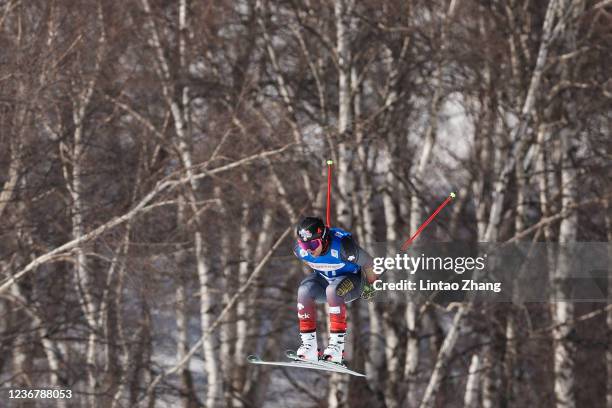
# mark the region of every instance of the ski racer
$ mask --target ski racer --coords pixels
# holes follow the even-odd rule
[[[319,357],[327,361],[343,364],[346,329],[346,304],[360,297],[370,299],[374,293],[372,283],[377,279],[372,267],[373,261],[371,256],[358,246],[350,233],[339,228],[328,228],[319,217],[305,217],[296,227],[297,243],[294,248],[294,252],[297,257],[312,268],[313,272],[300,283],[297,296],[297,304],[301,345],[295,353],[304,360],[318,361]],[[316,303],[327,303],[329,310],[329,321],[330,337],[327,347],[319,354],[316,331]]]

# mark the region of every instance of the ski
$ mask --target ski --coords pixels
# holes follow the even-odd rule
[[[329,370],[329,371],[348,374],[360,377],[365,377],[365,374],[359,373],[350,369],[344,365],[327,361],[320,360],[316,362],[312,361],[306,361],[302,359],[292,350],[286,350],[286,357],[296,362],[306,363],[322,367]]]
[[[310,362],[302,361],[291,361],[287,362],[275,361],[266,361],[262,360],[259,356],[255,355],[249,355],[247,358],[248,361],[253,364],[268,365],[289,367],[310,368],[312,369],[330,371],[327,368],[315,365]]]
[[[259,356],[253,355],[249,355],[247,359],[249,363],[263,365],[267,365],[287,367],[305,368],[324,371],[348,374],[365,377],[365,375],[352,371],[338,364],[325,362],[317,362],[305,361],[296,356],[295,358],[289,357],[292,361],[285,362],[277,361],[264,361]],[[291,353],[296,354],[292,351],[288,351],[287,356]]]

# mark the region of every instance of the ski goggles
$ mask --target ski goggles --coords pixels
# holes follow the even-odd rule
[[[322,238],[318,238],[305,242],[298,240],[298,244],[301,249],[313,251],[317,249],[318,247],[322,245]]]

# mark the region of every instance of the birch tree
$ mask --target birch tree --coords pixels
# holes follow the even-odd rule
[[[453,0],[444,14],[441,25],[438,51],[435,55],[435,65],[433,77],[433,95],[430,102],[428,114],[428,121],[420,154],[413,170],[411,182],[415,190],[411,197],[409,231],[416,231],[424,219],[423,208],[424,180],[425,172],[435,144],[438,126],[438,115],[444,98],[443,91],[443,72],[448,60],[446,55],[449,45],[449,33],[454,14],[458,6],[458,0]],[[417,305],[415,301],[410,301],[407,305],[405,313],[406,325],[409,334],[406,346],[406,358],[404,366],[404,377],[408,379],[416,375],[419,357],[419,342],[416,336],[417,330]],[[416,406],[417,402],[416,387],[413,385],[409,387],[406,399],[409,405]]]
[[[559,243],[568,247],[561,247],[553,277],[553,294],[552,305],[553,321],[557,327],[553,330],[554,351],[555,393],[557,407],[576,407],[574,374],[576,348],[570,336],[575,327],[569,322],[573,320],[574,308],[571,289],[567,283],[571,275],[571,243],[576,242],[578,227],[578,218],[576,213],[571,210],[576,204],[578,180],[574,162],[574,157],[576,139],[580,138],[581,131],[576,114],[577,108],[573,102],[570,90],[566,91],[562,97],[567,123],[560,131],[561,167],[561,210],[571,213],[561,221],[559,232]],[[574,3],[565,1],[559,3],[557,12],[563,19],[568,13],[575,19],[581,14],[584,6],[582,2]],[[572,52],[576,50],[576,29],[572,27],[567,27],[562,35],[565,45],[562,49]],[[562,69],[562,78],[571,78],[573,73],[569,66],[565,65]]]
[[[201,210],[197,207],[198,197],[200,193],[199,183],[193,174],[192,144],[190,127],[190,104],[189,95],[190,91],[188,86],[179,87],[176,93],[169,63],[159,37],[159,29],[153,17],[151,8],[148,0],[142,0],[144,12],[148,14],[148,27],[150,31],[158,75],[160,79],[164,98],[172,115],[177,139],[177,145],[180,159],[184,167],[189,185],[189,204],[195,218],[194,222],[197,227],[194,233],[194,243],[200,289],[200,311],[201,325],[204,330],[211,325],[212,317],[212,306],[214,298],[210,291],[210,266],[206,258],[204,244],[201,229]],[[206,406],[212,407],[221,406],[223,385],[220,375],[218,355],[215,351],[215,339],[212,335],[203,342],[203,350],[205,358],[208,389],[205,400]],[[189,68],[188,64],[187,45],[188,26],[187,17],[187,2],[183,0],[178,4],[178,27],[179,31],[178,46],[178,73],[183,78]]]
[[[612,348],[609,344],[606,353],[606,369],[607,373],[606,392],[606,407],[608,408],[612,407]],[[609,199],[606,203],[606,212],[605,216],[608,244],[608,257],[612,259],[612,206]],[[612,285],[612,269],[608,269],[608,307],[612,302],[612,290],[609,289]],[[612,309],[609,309],[606,316],[606,320],[608,331],[612,332]]]

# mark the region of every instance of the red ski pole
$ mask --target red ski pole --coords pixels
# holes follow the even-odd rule
[[[328,175],[327,186],[327,194],[326,223],[327,227],[331,227],[331,190],[332,170],[333,160],[329,159],[331,160],[327,160]]]
[[[430,216],[417,230],[401,247],[402,251],[405,251],[416,238],[425,228],[437,215],[452,199],[456,197],[455,193],[451,192],[449,196]]]

